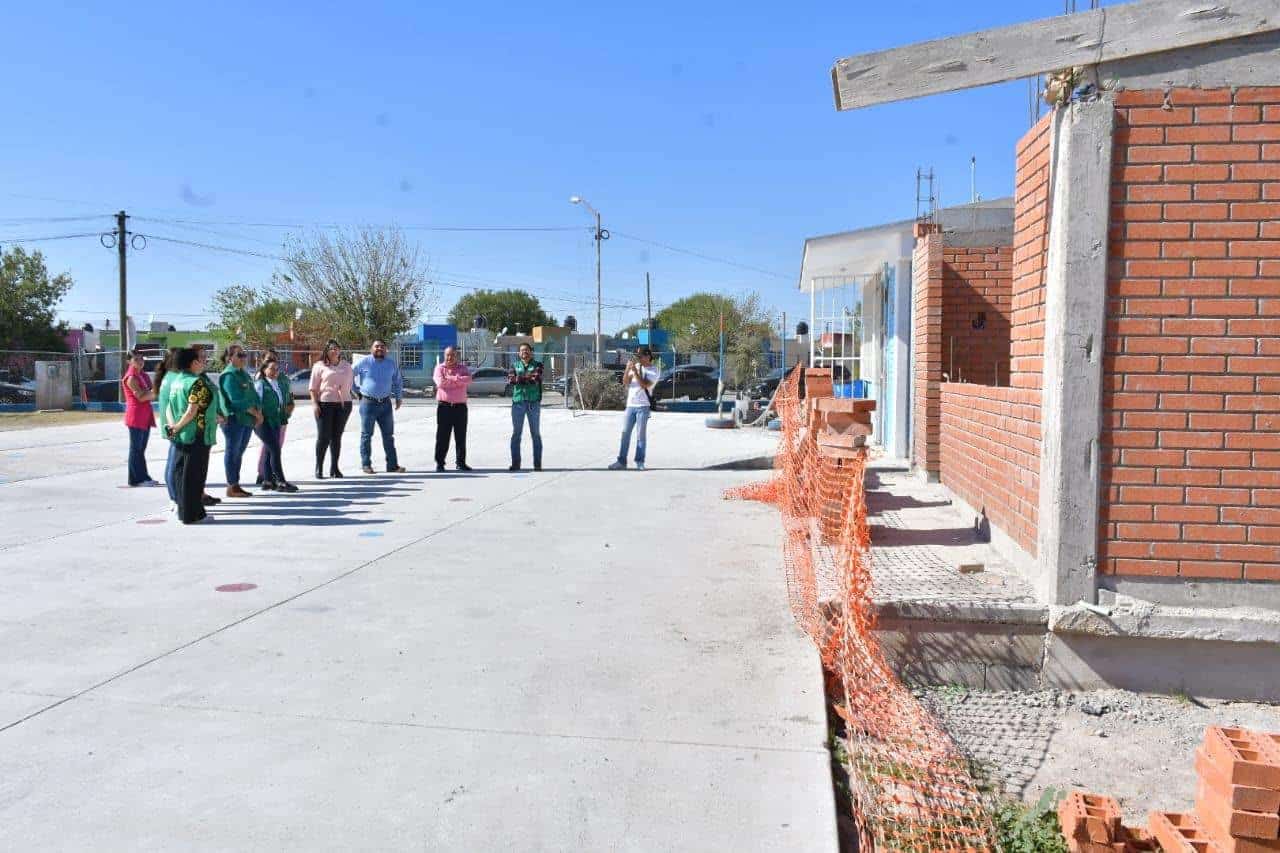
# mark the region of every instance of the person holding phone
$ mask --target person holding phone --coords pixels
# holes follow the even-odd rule
[[[647,447],[647,425],[653,404],[651,390],[659,378],[659,370],[652,364],[653,356],[650,347],[642,346],[635,351],[635,356],[628,364],[621,380],[627,388],[627,399],[618,458],[608,466],[610,470],[625,470],[633,430],[636,434],[635,453],[635,468],[644,471]]]

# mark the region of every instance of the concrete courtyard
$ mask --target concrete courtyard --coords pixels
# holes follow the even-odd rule
[[[125,489],[126,430],[117,422],[0,431],[0,850],[349,850],[834,851],[836,840],[821,674],[815,650],[791,621],[780,563],[780,521],[770,507],[722,500],[723,489],[767,474],[711,466],[773,454],[774,433],[707,430],[700,415],[654,415],[647,472],[604,470],[616,452],[620,414],[544,409],[545,472],[507,473],[508,410],[494,399],[472,405],[468,475],[433,471],[434,404],[406,404],[396,421],[403,475],[360,475],[355,418],[345,434],[343,480],[312,481],[314,420],[301,403],[285,445],[285,470],[302,490],[296,495],[267,494],[215,508],[213,525],[183,526],[168,512],[164,488]],[[153,477],[162,474],[165,442],[153,435],[149,456]],[[211,460],[210,491],[222,493],[222,454]],[[247,484],[257,457],[256,438],[245,463]]]

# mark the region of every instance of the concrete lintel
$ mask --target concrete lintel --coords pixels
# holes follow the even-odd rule
[[[1238,86],[1280,86],[1280,32],[1267,32],[1230,41],[1130,58],[1102,64],[1097,69],[1098,78],[1106,88],[1135,90],[1186,87],[1210,89]]]
[[[1038,570],[1032,580],[1041,601],[1058,605],[1095,600],[1099,498],[1099,448],[1106,307],[1107,257],[1114,108],[1110,99],[1066,105],[1053,115],[1054,160],[1052,176],[1052,208],[1047,252],[1041,458],[1037,548]]]
[[[1119,596],[1112,606],[1096,609],[1080,606],[1050,608],[1049,628],[1053,633],[1169,640],[1199,640],[1244,643],[1280,644],[1280,611],[1239,607],[1231,608],[1171,607]],[[1275,651],[1280,666],[1280,646]]]

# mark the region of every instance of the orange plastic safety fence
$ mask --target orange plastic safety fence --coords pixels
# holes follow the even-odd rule
[[[982,794],[955,742],[894,673],[873,630],[876,618],[871,599],[871,559],[864,486],[865,451],[836,458],[821,453],[798,390],[798,370],[781,385],[774,401],[783,425],[773,479],[729,491],[729,497],[770,502],[781,510],[784,529],[784,560],[790,604],[799,623],[816,643],[826,668],[839,682],[836,695],[844,694],[836,712],[844,719],[854,814],[865,850],[904,851],[982,851],[994,849],[991,820]]]

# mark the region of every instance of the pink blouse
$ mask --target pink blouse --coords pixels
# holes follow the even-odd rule
[[[352,401],[352,390],[354,382],[354,372],[350,362],[340,360],[335,366],[322,361],[317,362],[312,366],[310,380],[310,390],[316,394],[316,398],[321,402],[333,402],[346,403]]]
[[[155,426],[156,421],[151,402],[140,400],[130,387],[128,380],[132,378],[144,393],[152,388],[152,381],[146,373],[130,365],[121,381],[122,392],[125,402],[125,411],[124,422],[129,428],[149,429]]]

